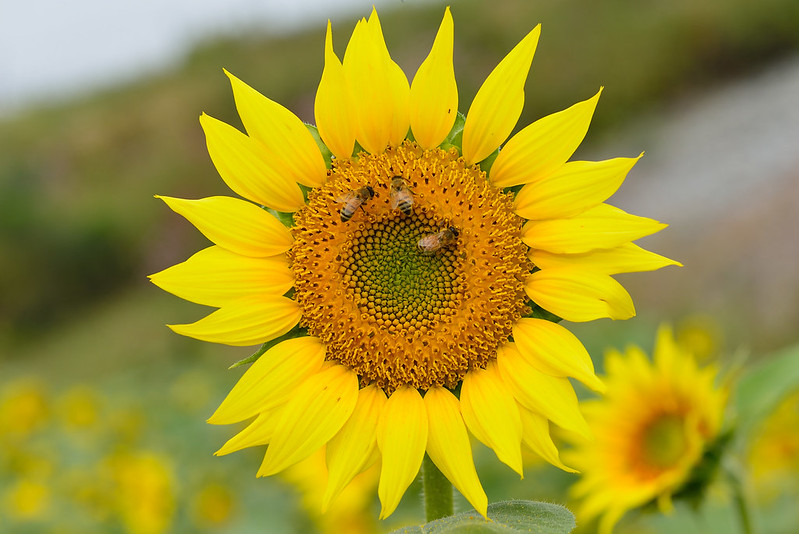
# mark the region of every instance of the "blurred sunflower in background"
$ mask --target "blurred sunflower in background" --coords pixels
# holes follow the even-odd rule
[[[799,389],[784,397],[756,429],[747,453],[747,463],[758,502],[768,504],[772,501],[786,496],[799,494],[799,431]]]
[[[453,21],[447,9],[431,50],[411,82],[390,57],[376,11],[356,24],[342,61],[334,54],[330,24],[325,39],[325,64],[315,101],[316,127],[304,124],[292,113],[228,73],[245,133],[203,113],[201,120],[211,158],[225,183],[244,199],[222,196],[193,200],[159,197],[215,243],[183,262],[150,277],[156,285],[184,299],[219,308],[194,324],[170,325],[175,332],[206,341],[237,345],[264,344],[256,359],[209,420],[214,425],[253,420],[216,453],[269,444],[258,476],[278,474],[326,447],[328,483],[321,505],[326,508],[354,477],[380,460],[381,519],[391,514],[420,469],[425,453],[480,514],[486,515],[487,498],[474,468],[469,433],[495,451],[498,458],[522,475],[522,442],[554,465],[565,468],[549,435],[549,422],[584,436],[590,435],[568,376],[603,391],[588,353],[574,335],[548,318],[587,321],[600,318],[627,319],[635,314],[632,299],[611,274],[659,269],[677,263],[631,243],[666,226],[605,204],[640,157],[567,162],[585,136],[601,92],[565,110],[546,116],[518,132],[499,150],[514,129],[524,104],[524,86],[541,31],[537,26],[499,63],[482,85],[465,116],[458,113],[458,93],[453,67]]]
[[[375,464],[370,468],[356,476],[335,501],[325,511],[321,512],[327,484],[327,474],[325,449],[321,448],[310,456],[280,473],[280,478],[290,484],[300,495],[303,508],[322,534],[336,534],[342,532],[350,534],[369,534],[379,530],[371,510],[374,504],[373,498],[379,475],[379,466]]]
[[[662,325],[657,334],[652,362],[638,346],[629,346],[624,353],[610,350],[605,359],[607,391],[603,398],[584,402],[581,406],[595,438],[592,442],[577,441],[574,448],[563,453],[567,462],[581,472],[581,479],[573,485],[571,493],[579,502],[576,511],[577,521],[588,522],[599,516],[599,533],[609,534],[625,512],[654,502],[663,513],[672,508],[672,497],[688,489],[689,485],[701,486],[708,481],[697,477],[712,476],[712,468],[701,469],[705,455],[714,450],[720,437],[728,390],[717,385],[719,370],[716,364],[699,367],[694,356],[675,341],[671,328]]]

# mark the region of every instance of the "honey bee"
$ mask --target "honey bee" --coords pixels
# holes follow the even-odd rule
[[[367,185],[366,186],[352,190],[334,200],[337,202],[345,204],[340,209],[341,222],[346,222],[350,220],[355,212],[359,207],[363,210],[363,205],[375,196],[375,191],[371,186]]]
[[[395,209],[399,208],[401,212],[408,216],[412,214],[413,197],[411,192],[402,176],[393,176],[391,181],[390,192],[390,200],[391,208]]]
[[[459,234],[458,229],[453,226],[450,226],[434,234],[431,234],[421,238],[417,245],[421,253],[425,255],[431,255],[444,248],[454,244],[456,241]]]

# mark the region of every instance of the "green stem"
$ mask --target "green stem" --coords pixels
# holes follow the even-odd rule
[[[453,515],[454,511],[453,504],[453,489],[452,485],[449,481],[434,464],[427,454],[425,454],[422,467],[422,479],[425,508],[426,522],[430,522],[443,517]]]
[[[728,463],[725,470],[730,485],[732,489],[733,495],[734,505],[738,513],[743,534],[755,534],[755,530],[752,522],[752,518],[750,512],[750,508],[746,497],[741,473],[737,465],[732,465]]]

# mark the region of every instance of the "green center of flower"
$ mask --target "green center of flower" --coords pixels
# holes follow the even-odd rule
[[[665,415],[654,420],[643,432],[642,453],[644,461],[652,467],[667,468],[676,465],[686,452],[688,448],[684,417],[677,415]]]
[[[418,209],[411,216],[399,215],[374,222],[354,232],[347,251],[343,256],[343,281],[351,289],[356,305],[372,317],[380,325],[393,332],[403,329],[413,332],[452,313],[460,290],[457,273],[458,261],[456,257],[457,246],[443,247],[434,254],[421,254],[418,244],[421,239],[441,231],[434,219]]]
[[[433,386],[455,387],[471,368],[483,368],[512,333],[513,324],[529,310],[523,283],[531,268],[526,246],[520,239],[522,219],[513,212],[512,197],[491,186],[478,166],[467,166],[456,151],[424,150],[407,141],[378,155],[361,153],[357,159],[335,161],[325,184],[309,193],[307,206],[295,214],[291,255],[296,300],[303,311],[302,325],[325,343],[328,360],[340,362],[358,373],[364,385],[375,383],[390,394],[395,388],[406,385],[423,390]],[[398,203],[393,185],[399,176],[407,187],[412,199]]]

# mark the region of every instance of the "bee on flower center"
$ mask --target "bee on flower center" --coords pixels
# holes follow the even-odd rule
[[[340,209],[341,222],[346,222],[351,219],[355,211],[359,208],[364,209],[363,205],[375,196],[375,191],[371,186],[367,185],[366,186],[352,190],[341,196],[335,199],[336,202],[345,204]]]
[[[407,216],[412,215],[413,197],[412,192],[408,187],[403,177],[401,176],[394,176],[392,179],[390,189],[390,204],[392,209],[398,209]]]
[[[442,249],[452,245],[456,242],[459,233],[458,229],[453,226],[450,226],[434,234],[428,235],[420,239],[417,246],[421,253],[425,255],[431,255]]]

